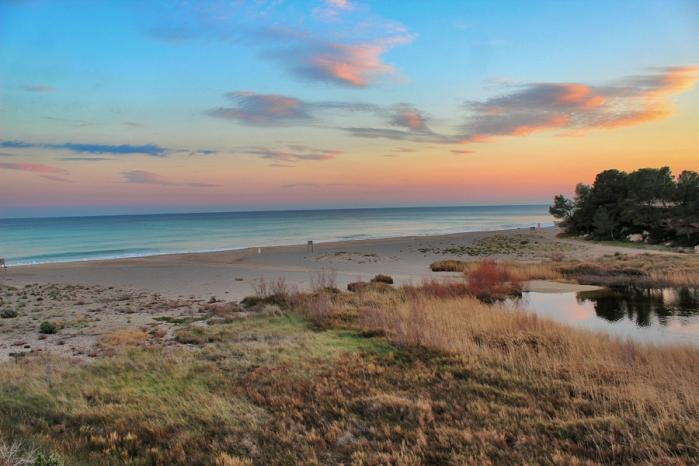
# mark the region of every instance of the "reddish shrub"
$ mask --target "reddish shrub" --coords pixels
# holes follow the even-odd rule
[[[483,261],[474,269],[464,274],[467,282],[467,286],[468,293],[484,301],[491,301],[495,299],[502,299],[509,295],[515,294],[521,292],[521,284],[519,279],[505,267],[497,264],[491,261]]]

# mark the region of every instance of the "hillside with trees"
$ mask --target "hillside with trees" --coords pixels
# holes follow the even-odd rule
[[[630,173],[614,169],[602,171],[596,177],[592,185],[580,183],[576,186],[574,199],[570,199],[560,194],[555,196],[553,205],[548,209],[552,216],[560,220],[559,224],[567,233],[602,240],[618,240],[643,241],[655,244],[662,243],[677,246],[699,246],[699,173],[692,171],[683,171],[675,178],[669,167],[656,168],[642,168]]]

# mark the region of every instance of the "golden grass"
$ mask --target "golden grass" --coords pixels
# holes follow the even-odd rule
[[[148,334],[142,330],[124,329],[119,329],[106,334],[102,337],[101,342],[102,346],[112,348],[130,346],[139,346],[145,343],[148,338]]]
[[[284,298],[289,305],[315,323],[311,325],[294,314],[211,325],[184,323],[178,334],[189,336],[186,348],[129,348],[89,364],[76,364],[64,359],[44,357],[0,365],[0,437],[66,456],[66,464],[180,464],[234,466],[257,464],[337,464],[356,465],[415,464],[689,464],[699,462],[699,350],[688,348],[655,348],[569,328],[527,313],[488,305],[468,296],[454,296],[432,284],[403,288],[373,282],[355,293],[342,293],[328,288]],[[116,342],[140,340],[118,333]]]
[[[364,289],[357,293],[324,298],[323,311],[326,321],[334,325],[349,319],[336,319],[337,314],[356,316],[350,327],[374,335],[382,335],[402,347],[436,351],[457,357],[472,374],[491,374],[485,377],[500,388],[497,397],[511,398],[523,406],[537,405],[551,396],[551,408],[536,414],[541,428],[564,432],[565,436],[581,437],[585,443],[606,442],[605,435],[615,438],[608,447],[627,451],[612,462],[616,462],[633,451],[633,461],[666,461],[684,463],[683,454],[699,460],[699,367],[699,350],[689,347],[657,347],[622,341],[603,335],[571,328],[528,313],[485,304],[472,297],[435,297],[431,284],[426,284],[422,296],[419,287],[396,288],[390,293]],[[491,397],[492,386],[480,395]]]
[[[559,269],[559,265],[554,263],[546,262],[537,263],[521,262],[496,262],[499,266],[503,267],[513,274],[517,280],[524,281],[537,279],[550,280],[559,280],[564,278]],[[433,262],[430,266],[432,271],[444,271],[468,273],[477,269],[482,263],[482,261],[441,260]]]
[[[616,253],[593,260],[581,261],[541,262],[537,263],[525,262],[497,262],[498,265],[505,268],[519,280],[524,281],[538,279],[560,281],[575,280],[586,284],[611,285],[636,284],[642,286],[680,286],[695,287],[699,286],[699,256],[690,254],[647,254],[629,255]],[[441,260],[433,262],[430,266],[432,271],[438,272],[443,271],[468,273],[478,268],[482,261]]]

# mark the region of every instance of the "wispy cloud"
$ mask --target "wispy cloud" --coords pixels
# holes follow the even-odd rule
[[[365,187],[368,185],[362,184],[358,184],[336,183],[294,183],[282,185],[282,188],[292,189],[299,188],[321,188],[344,187]]]
[[[209,115],[219,118],[236,120],[244,124],[261,126],[278,125],[307,121],[311,119],[304,102],[291,97],[275,94],[258,94],[247,91],[235,91],[225,95],[236,103],[236,107],[222,107],[208,111]]]
[[[46,174],[64,174],[68,172],[64,169],[59,167],[37,163],[21,162],[14,163],[12,162],[0,162],[0,169],[24,171],[28,172]]]
[[[324,21],[336,21],[339,16],[354,9],[354,5],[347,0],[325,0],[320,6],[314,7],[311,11],[314,16]]]
[[[328,149],[315,149],[300,145],[290,145],[283,149],[275,149],[259,146],[239,149],[237,152],[244,154],[254,155],[264,159],[271,160],[277,163],[282,162],[315,161],[325,161],[333,159],[343,151]]]
[[[299,14],[298,9],[282,7],[272,18],[269,13],[283,2],[271,2],[267,8],[261,8],[261,2],[235,2],[223,7],[229,11],[223,12],[216,8],[201,8],[195,4],[188,6],[191,11],[186,20],[178,23],[166,22],[151,28],[146,33],[151,37],[174,45],[190,41],[214,40],[234,46],[251,46],[259,50],[261,56],[279,64],[292,75],[302,79],[348,87],[365,87],[386,76],[395,75],[397,71],[383,60],[383,55],[394,47],[412,42],[415,37],[402,24],[374,16],[366,5],[355,9],[355,3],[345,0],[328,0],[309,10],[310,14]],[[362,14],[349,14],[360,9]]]
[[[71,183],[72,181],[64,177],[55,175],[42,175],[42,177],[50,181],[65,183]]]
[[[615,128],[634,125],[663,118],[673,112],[668,98],[693,87],[699,78],[699,66],[684,66],[658,69],[644,75],[626,77],[608,85],[596,86],[579,83],[537,83],[515,86],[514,91],[482,101],[467,102],[466,107],[471,113],[471,117],[464,126],[466,140],[508,135],[523,136],[536,131],[556,129],[565,134],[601,129]]]
[[[165,180],[153,172],[141,170],[128,170],[121,173],[124,182],[132,184],[158,185],[161,186],[172,186],[195,187],[200,188],[215,187],[218,185],[206,183],[190,182],[184,183],[172,182]]]
[[[103,157],[64,157],[60,159],[66,161],[77,161],[86,162],[84,161],[93,162],[91,161],[97,162],[106,161],[117,160],[113,158]]]
[[[609,129],[635,125],[664,118],[673,113],[670,98],[693,87],[699,79],[699,65],[655,69],[647,74],[627,77],[607,85],[598,86],[579,83],[535,83],[506,86],[512,91],[481,101],[469,101],[463,104],[469,115],[456,133],[442,134],[431,130],[422,112],[405,104],[398,106],[388,125],[403,129],[380,127],[348,127],[343,129],[353,136],[365,138],[382,138],[402,141],[444,143],[449,144],[490,141],[501,136],[525,136],[537,131],[556,130],[562,135],[576,134],[599,129]]]
[[[54,92],[57,90],[53,87],[44,85],[36,84],[28,84],[28,85],[21,86],[23,90],[28,92],[41,93],[49,93]]]
[[[154,144],[144,144],[140,145],[128,144],[116,144],[66,143],[59,144],[51,143],[31,143],[23,141],[11,140],[4,141],[0,140],[0,147],[18,149],[27,149],[34,148],[52,150],[63,150],[81,154],[128,155],[143,155],[155,157],[165,157],[171,154],[184,152],[190,155],[210,155],[217,152],[209,149],[170,149]],[[72,160],[105,160],[101,158],[72,158]]]
[[[1,141],[0,139],[0,147],[7,148],[11,148],[15,149],[19,148],[21,149],[35,147],[35,145],[21,141],[14,140],[12,141]]]
[[[396,118],[396,109],[382,107],[378,105],[362,102],[332,101],[309,101],[290,96],[279,94],[260,94],[250,91],[232,91],[224,95],[233,102],[235,106],[225,106],[213,109],[206,112],[209,116],[230,120],[234,120],[246,125],[261,126],[316,125],[319,121],[326,120],[325,116],[329,113],[345,114],[362,113],[371,113],[387,118]]]
[[[115,145],[95,144],[65,143],[66,144],[48,145],[48,147],[59,149],[66,149],[74,152],[81,153],[108,154],[123,155],[136,154],[140,154],[152,156],[162,157],[166,155],[168,151],[166,148],[153,144],[136,145],[126,144]]]
[[[383,76],[395,74],[396,70],[391,66],[382,61],[381,56],[394,47],[412,42],[414,36],[407,34],[397,34],[365,42],[352,43],[332,42],[321,41],[304,35],[294,34],[289,34],[285,46],[266,51],[263,55],[281,64],[292,74],[303,79],[328,83],[342,86],[359,88],[368,86]]]
[[[422,112],[416,108],[407,104],[401,104],[396,107],[393,116],[390,121],[392,125],[405,128],[414,131],[422,131],[429,130],[426,123],[426,118]]]
[[[146,126],[147,125],[138,122],[130,121],[125,121],[124,120],[123,125],[130,127],[137,128],[142,128]]]

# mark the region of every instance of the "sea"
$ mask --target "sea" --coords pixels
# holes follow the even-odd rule
[[[446,234],[473,231],[486,231],[537,226],[550,226],[554,223],[545,205],[503,205],[497,206],[420,207],[240,212],[93,216],[70,217],[0,219],[0,257],[4,257],[8,265],[20,265],[135,257],[175,253],[219,251],[282,245],[303,244],[310,240],[316,242]]]

